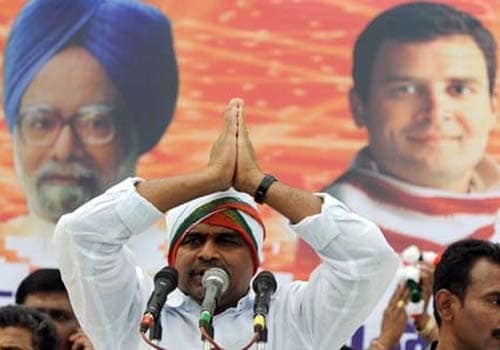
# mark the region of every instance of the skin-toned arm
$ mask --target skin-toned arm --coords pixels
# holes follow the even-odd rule
[[[137,192],[154,205],[161,211],[164,212],[178,205],[203,195],[218,191],[226,190],[231,186],[233,179],[236,159],[237,115],[240,100],[232,99],[226,108],[224,114],[224,126],[219,136],[212,146],[208,166],[200,171],[183,175],[154,180],[149,180],[142,182],[137,185]]]
[[[369,350],[390,349],[394,348],[398,343],[401,337],[404,332],[408,317],[404,306],[408,303],[409,297],[409,292],[406,285],[402,285],[397,287],[385,310],[382,322],[380,337],[370,346]],[[424,301],[425,300],[424,313],[415,317],[415,325],[420,334],[426,341],[430,343],[438,339],[438,328],[433,320],[433,316],[429,315],[426,311],[432,291],[434,265],[424,262],[419,264],[420,274],[420,283],[422,288]],[[425,330],[424,334],[421,333],[424,328]],[[404,305],[399,303],[404,301]]]
[[[395,290],[384,312],[381,327],[380,337],[370,345],[369,350],[393,349],[398,344],[401,337],[404,332],[408,318],[405,308],[409,298],[409,292],[406,285],[400,285]]]
[[[180,204],[200,196],[227,189],[232,185],[238,190],[253,196],[264,175],[257,164],[254,149],[249,137],[245,120],[244,101],[238,98],[230,100],[224,114],[224,126],[222,131],[212,148],[208,165],[207,167],[197,172],[155,180],[147,180],[137,185],[137,191],[160,210],[164,212]],[[280,182],[275,182],[270,187],[265,199],[266,203],[286,217],[294,224],[306,217],[320,212],[322,202],[320,198],[308,192],[288,186]]]
[[[320,213],[321,210],[322,200],[313,194],[300,189],[291,187],[278,181],[273,183],[270,187],[265,198],[265,203],[289,219],[293,223],[299,222],[306,217]],[[260,169],[256,161],[255,152],[249,137],[245,119],[245,113],[243,100],[235,99],[234,100],[238,107],[238,126],[236,172],[234,186],[239,191],[248,193],[249,195],[254,196],[256,190],[264,177],[264,173]]]

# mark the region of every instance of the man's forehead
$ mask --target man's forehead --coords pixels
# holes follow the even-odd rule
[[[486,296],[496,295],[500,294],[500,264],[488,260],[484,258],[481,258],[474,263],[469,271],[469,282],[467,286],[465,286],[466,296],[472,296],[475,298],[482,298]]]
[[[482,258],[475,263],[472,267],[469,273],[470,284],[468,289],[472,289],[487,293],[496,292],[500,293],[500,264],[494,262],[488,259]]]
[[[87,49],[77,46],[71,46],[59,52],[46,63],[34,77],[25,91],[20,102],[19,110],[35,105],[44,104],[54,105],[62,115],[74,113],[78,108],[91,102],[112,104],[120,102],[120,94],[117,88],[107,75],[104,69],[94,56]],[[78,94],[68,94],[68,91],[78,91]],[[77,71],[73,68],[78,65]]]
[[[451,71],[461,75],[474,76],[480,74],[486,76],[486,60],[481,50],[472,37],[465,35],[449,35],[447,36],[439,36],[433,39],[424,41],[410,41],[404,42],[391,39],[384,40],[379,47],[375,59],[374,64],[373,75],[378,72],[388,72],[391,74],[405,74],[408,70],[417,69],[422,70],[426,67],[431,73],[440,68],[436,73]],[[478,70],[478,66],[485,69]],[[441,63],[444,67],[438,67]]]

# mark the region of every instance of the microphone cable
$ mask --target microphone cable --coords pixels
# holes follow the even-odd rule
[[[155,349],[160,350],[168,350],[165,348],[161,347],[158,345],[157,345],[150,340],[148,338],[145,334],[144,332],[140,332],[142,340],[150,346]]]

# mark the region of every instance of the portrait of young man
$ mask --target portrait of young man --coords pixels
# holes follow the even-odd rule
[[[394,7],[376,17],[359,36],[354,49],[353,79],[354,85],[349,94],[352,114],[357,125],[368,131],[368,145],[359,152],[348,170],[325,190],[339,196],[354,210],[373,218],[381,227],[393,246],[400,251],[411,242],[416,243],[423,249],[441,251],[447,242],[471,236],[486,239],[498,239],[498,210],[500,206],[500,166],[498,160],[485,153],[490,134],[498,121],[498,101],[496,89],[496,42],[491,32],[476,18],[469,14],[444,4],[415,2]]]
[[[465,238],[477,238],[495,241],[500,240],[500,166],[498,160],[486,152],[490,134],[498,124],[498,98],[496,88],[497,62],[497,45],[493,34],[474,16],[451,6],[435,2],[411,2],[390,8],[376,16],[363,30],[357,39],[353,51],[352,77],[354,84],[349,93],[350,110],[357,126],[366,129],[369,143],[358,152],[348,170],[323,189],[340,199],[354,211],[371,219],[380,227],[393,248],[400,252],[413,243],[421,249],[440,253],[451,242]],[[381,317],[390,296],[388,292],[367,322],[368,327],[358,333],[357,348],[362,337],[366,346],[379,329]],[[306,246],[300,243],[297,256],[308,256]]]

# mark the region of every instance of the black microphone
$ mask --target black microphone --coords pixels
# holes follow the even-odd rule
[[[230,278],[228,274],[223,268],[213,267],[204,272],[202,280],[202,285],[204,289],[204,297],[202,303],[199,324],[206,329],[210,327],[213,314],[221,296],[223,295],[229,286]]]
[[[255,293],[254,309],[254,317],[253,322],[255,331],[260,331],[266,328],[265,320],[265,316],[268,314],[270,302],[272,294],[276,291],[277,287],[277,283],[275,278],[273,274],[269,271],[261,271],[255,278],[252,283],[252,287]]]
[[[154,289],[147,303],[146,310],[143,315],[140,326],[140,331],[145,332],[149,329],[158,317],[167,299],[167,295],[177,287],[178,283],[178,273],[174,268],[166,266],[154,275]]]

